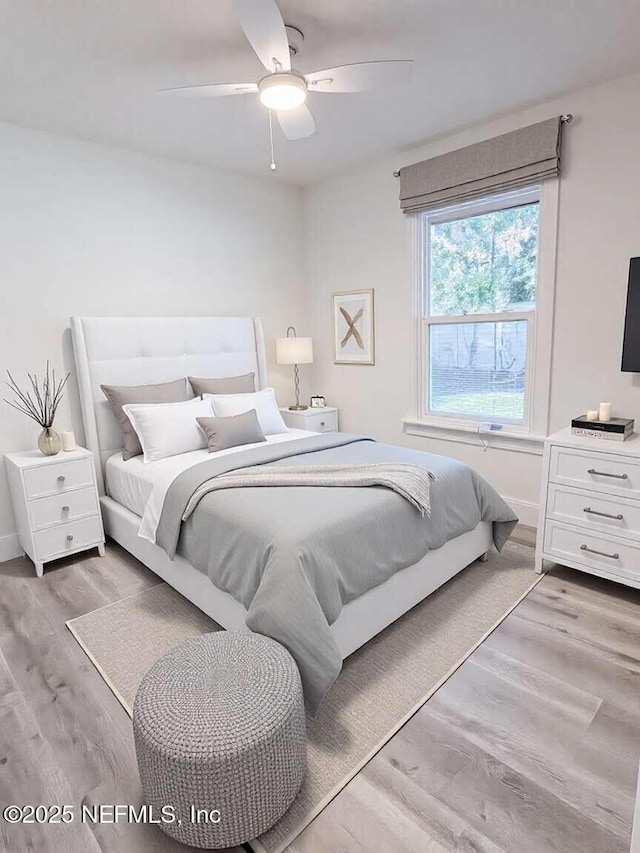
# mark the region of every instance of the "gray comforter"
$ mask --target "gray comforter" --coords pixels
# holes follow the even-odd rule
[[[494,542],[499,550],[518,521],[512,510],[474,470],[455,460],[405,448],[380,444],[363,437],[336,433],[254,448],[224,457],[209,459],[179,475],[167,492],[158,529],[157,543],[172,557],[178,552],[248,609],[247,624],[251,630],[273,637],[289,649],[299,666],[307,704],[313,713],[341,670],[342,659],[329,627],[337,619],[343,606],[451,539],[475,528],[481,520],[493,522]],[[227,472],[255,465],[363,465],[382,463],[402,463],[426,467],[436,476],[431,488],[431,516],[425,519],[407,500],[387,488],[349,488],[294,486],[258,487],[216,491],[205,494],[186,522],[181,520],[191,497],[206,480]]]

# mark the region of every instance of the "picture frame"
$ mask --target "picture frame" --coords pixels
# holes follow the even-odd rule
[[[373,288],[369,289],[332,293],[334,350],[334,364],[350,364],[375,365],[375,335],[374,292]]]
[[[310,408],[324,408],[326,405],[324,396],[320,395],[315,395],[310,397]]]

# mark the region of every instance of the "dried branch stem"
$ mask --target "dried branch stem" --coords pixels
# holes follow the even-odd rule
[[[31,387],[24,390],[20,388],[9,371],[7,371],[8,381],[5,383],[14,396],[13,400],[3,399],[10,406],[33,420],[43,428],[50,428],[53,424],[58,408],[63,396],[63,392],[71,373],[67,373],[62,381],[56,382],[55,370],[51,371],[49,359],[47,360],[45,373],[40,384],[36,374],[26,373]]]

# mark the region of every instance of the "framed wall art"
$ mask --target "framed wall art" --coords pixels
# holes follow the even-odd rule
[[[334,364],[356,364],[371,365],[375,363],[374,289],[333,293]]]

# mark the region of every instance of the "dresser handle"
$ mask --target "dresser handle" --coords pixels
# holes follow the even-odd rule
[[[628,474],[617,474],[599,471],[592,468],[588,469],[587,473],[591,475],[595,475],[624,480],[628,479]]]
[[[59,475],[57,478],[57,482],[60,483],[64,483],[65,479],[65,475]]]
[[[72,542],[74,538],[73,535],[69,534],[66,538],[67,542]]]
[[[612,514],[593,510],[586,506],[583,510],[584,513],[592,514],[593,515],[616,520],[623,520],[624,517],[622,513],[616,514]]]
[[[581,550],[600,556],[606,557],[612,559],[619,560],[619,554],[617,553],[610,554],[606,552],[604,552],[589,548],[586,544],[582,544],[580,547]]]
[[[320,424],[321,426],[325,426],[325,422],[323,421],[321,421]]]
[[[70,508],[69,506],[63,506],[62,508],[62,512],[69,512]]]

